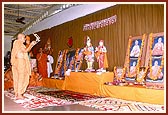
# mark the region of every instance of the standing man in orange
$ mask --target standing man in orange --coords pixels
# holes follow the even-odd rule
[[[39,52],[36,57],[38,62],[38,69],[40,76],[41,74],[43,78],[48,78],[47,67],[48,57],[47,59],[47,54],[44,53],[42,47],[41,49],[40,47]]]
[[[22,43],[24,43],[26,39],[24,34],[20,33],[19,35],[18,33],[17,40],[14,41],[11,55],[11,61],[12,69],[13,79],[14,83],[13,81],[14,87],[15,97],[19,99],[23,99],[24,97],[23,95],[29,83],[29,77],[31,74],[31,69],[29,60],[28,53],[31,49],[36,43],[36,41],[32,41],[29,46],[29,47],[25,48],[27,47]]]

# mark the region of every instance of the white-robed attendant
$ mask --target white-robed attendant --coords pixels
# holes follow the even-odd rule
[[[47,57],[48,59],[47,66],[48,78],[49,78],[51,73],[53,72],[52,65],[54,63],[54,59],[53,58],[50,54],[50,52]]]

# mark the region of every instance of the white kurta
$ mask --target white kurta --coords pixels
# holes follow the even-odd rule
[[[52,65],[54,61],[53,57],[50,55],[48,55],[47,58],[48,58],[47,67],[48,77],[50,77],[50,74],[53,72]]]

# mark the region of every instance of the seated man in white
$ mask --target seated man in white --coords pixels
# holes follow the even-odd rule
[[[136,39],[135,44],[133,47],[131,53],[130,51],[130,56],[133,57],[138,57],[140,53],[140,46],[138,44],[138,39],[137,41]]]
[[[163,55],[164,47],[164,46],[162,42],[162,38],[160,38],[162,37],[158,38],[158,41],[154,46],[152,53],[152,55]]]

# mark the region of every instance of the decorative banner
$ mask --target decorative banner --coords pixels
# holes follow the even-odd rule
[[[83,29],[83,31],[92,30],[100,28],[113,24],[117,21],[117,15],[113,15],[115,16],[112,16],[108,18],[98,21],[93,22],[88,24],[84,24]]]
[[[67,44],[69,48],[71,48],[73,44],[73,38],[71,37],[69,38],[68,39]]]

